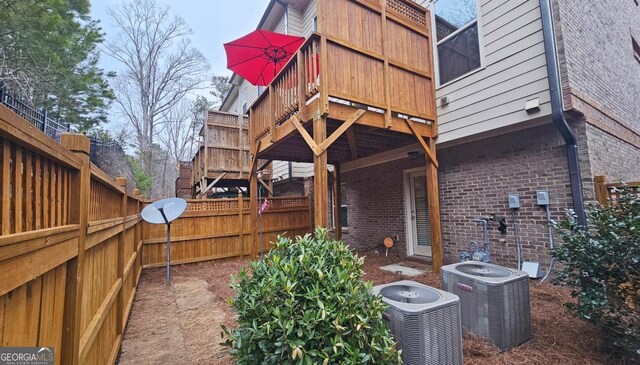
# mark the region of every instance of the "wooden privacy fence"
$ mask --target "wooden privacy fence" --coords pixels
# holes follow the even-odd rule
[[[0,213],[0,346],[45,346],[54,348],[56,364],[113,364],[118,354],[126,321],[133,302],[141,270],[141,236],[140,211],[142,203],[138,196],[126,192],[126,179],[113,180],[89,161],[89,141],[84,135],[64,134],[60,145],[5,107],[0,105],[0,152],[2,191]]]
[[[252,247],[249,214],[249,199],[240,196],[236,199],[188,200],[187,211],[171,224],[171,263],[176,264],[195,262],[248,255],[252,254],[252,248],[259,249],[259,242],[252,242],[257,245]],[[266,251],[269,247],[269,242],[275,239],[277,235],[286,232],[287,236],[301,235],[311,231],[311,217],[309,197],[267,197],[269,205],[262,217],[263,244]],[[144,267],[164,266],[166,262],[166,226],[143,223],[143,252],[142,263]]]
[[[634,193],[640,197],[640,181],[636,182],[614,183],[607,183],[606,176],[594,176],[595,189],[595,193],[596,199],[599,203],[604,205],[615,204],[619,200],[620,196],[620,190],[617,188],[625,187],[629,188]]]

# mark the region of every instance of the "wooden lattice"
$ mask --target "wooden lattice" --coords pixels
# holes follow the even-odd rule
[[[423,26],[426,26],[426,11],[421,11],[415,7],[401,0],[387,0],[387,7],[391,9],[400,15],[407,18],[412,21]]]
[[[219,124],[223,124],[233,126],[237,126],[238,122],[238,117],[237,115],[222,113],[214,111],[209,111],[208,117],[208,121],[212,123]],[[244,117],[242,122],[244,127],[248,127],[248,118]]]

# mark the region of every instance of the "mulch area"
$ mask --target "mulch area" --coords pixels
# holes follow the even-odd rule
[[[235,294],[229,287],[230,277],[247,264],[246,260],[235,259],[219,262],[208,262],[176,266],[172,268],[172,280],[173,286],[169,289],[164,286],[165,269],[157,268],[144,270],[128,326],[125,333],[119,364],[210,364],[229,365],[234,364],[220,343],[220,324],[234,326],[234,314],[227,301]],[[595,328],[587,322],[575,318],[562,304],[572,301],[569,290],[565,287],[531,282],[530,286],[532,323],[534,335],[532,340],[518,347],[502,353],[490,343],[470,334],[464,336],[464,364],[617,364],[600,351],[599,335]],[[400,262],[399,258],[373,254],[369,253],[365,261],[365,278],[378,284],[407,279],[413,280],[435,287],[440,287],[440,277],[430,272],[411,278],[381,270],[380,266]],[[409,265],[419,268],[430,267],[412,261]],[[203,291],[203,279],[209,292]]]

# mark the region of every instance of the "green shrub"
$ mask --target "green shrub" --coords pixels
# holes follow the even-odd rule
[[[401,364],[400,352],[382,319],[382,313],[385,307],[381,299],[370,294],[372,285],[362,279],[364,259],[354,256],[344,243],[329,239],[326,230],[318,228],[313,236],[296,237],[295,242],[285,237],[278,237],[275,247],[262,260],[251,263],[251,276],[243,269],[232,285],[238,296],[231,302],[238,316],[238,328],[231,330],[223,329],[223,336],[227,337],[224,344],[231,348],[231,354],[239,364]]]
[[[587,208],[589,224],[588,230],[577,226],[572,216],[559,223],[559,234],[564,244],[559,245],[553,254],[562,264],[559,280],[573,287],[572,295],[577,298],[577,304],[571,306],[579,316],[596,324],[601,329],[603,336],[603,345],[616,356],[631,359],[640,359],[640,198],[628,188],[621,188],[621,199],[613,206],[591,206]]]

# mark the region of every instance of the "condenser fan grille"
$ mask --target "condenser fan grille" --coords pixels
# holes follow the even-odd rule
[[[436,302],[440,299],[440,295],[436,291],[423,287],[408,285],[392,285],[384,288],[380,291],[381,295],[386,298],[397,302],[415,304],[423,304]]]

